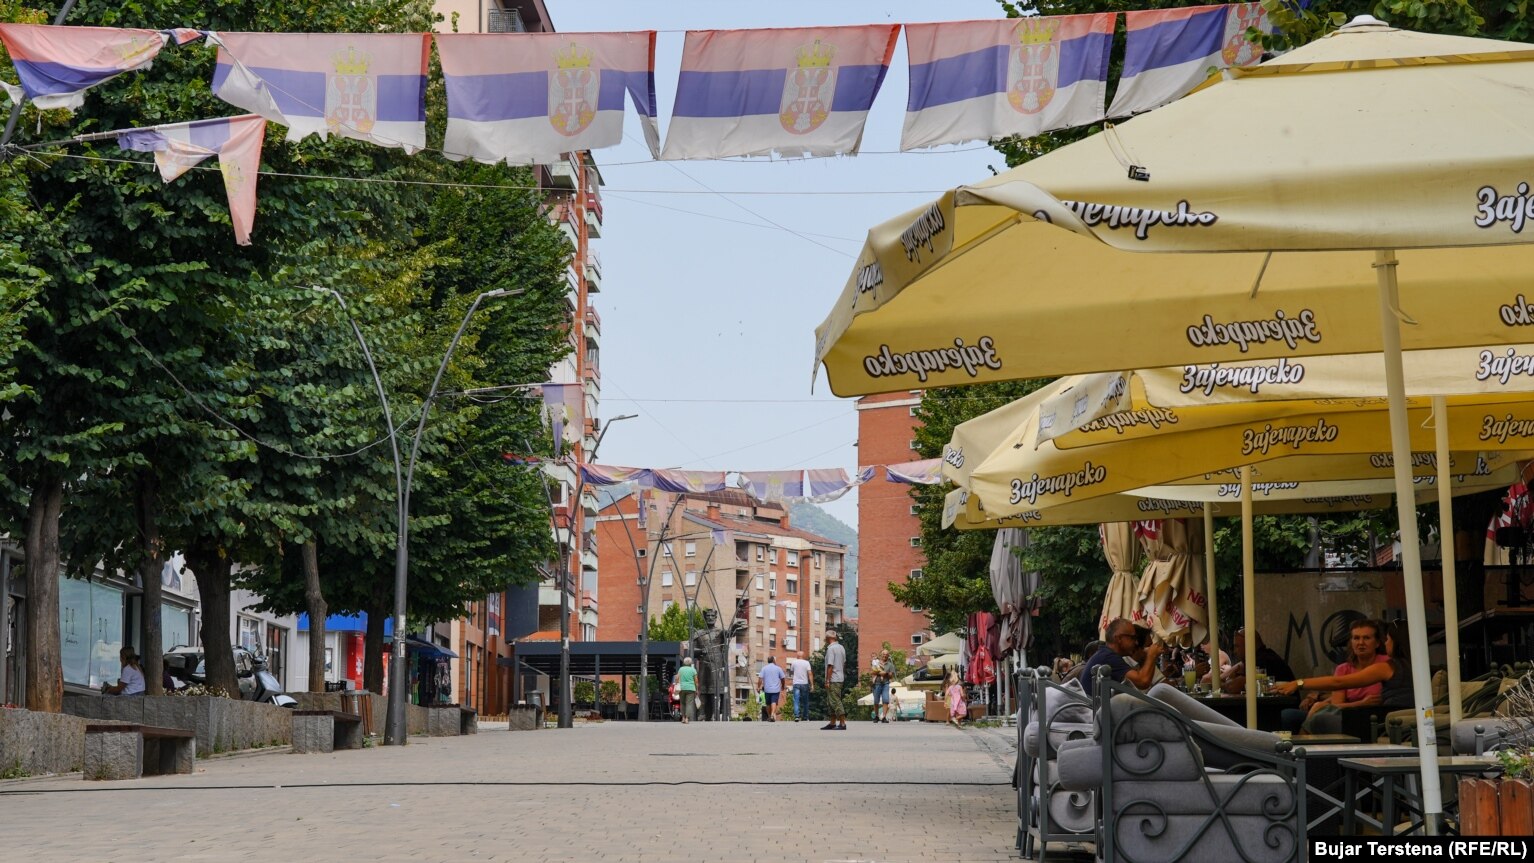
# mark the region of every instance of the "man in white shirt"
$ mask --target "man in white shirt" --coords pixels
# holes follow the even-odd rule
[[[808,721],[810,696],[813,689],[813,670],[809,661],[801,657],[796,657],[789,660],[789,669],[791,674],[794,698],[794,717],[796,721]]]
[[[833,630],[827,633],[828,645],[825,652],[826,707],[828,722],[821,730],[846,730],[846,713],[842,698],[844,683],[845,650],[839,642],[837,633]]]

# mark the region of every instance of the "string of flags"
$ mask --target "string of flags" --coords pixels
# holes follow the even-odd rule
[[[888,482],[917,485],[936,485],[943,481],[940,468],[941,459],[927,459],[897,464],[861,467],[853,477],[844,468],[758,471],[690,470],[629,467],[583,463],[575,463],[584,484],[595,486],[611,486],[631,483],[643,489],[682,494],[698,494],[720,491],[732,487],[729,478],[735,476],[734,486],[762,503],[822,503],[838,499],[853,489],[873,480],[882,466]],[[530,455],[506,453],[502,459],[520,465],[538,465],[556,460]]]
[[[1112,105],[1105,108],[1110,50],[1118,13],[918,24],[689,31],[685,38],[671,122],[662,148],[655,85],[655,31],[597,33],[419,34],[256,33],[0,24],[0,38],[12,58],[20,85],[0,84],[14,103],[29,99],[40,108],[78,108],[87,90],[125,73],[148,69],[162,48],[204,40],[218,50],[211,90],[228,103],[288,129],[288,140],[334,134],[413,152],[426,148],[426,79],[433,40],[441,60],[447,101],[446,157],[492,163],[551,163],[562,153],[603,149],[620,144],[626,101],[632,103],[653,159],[711,159],[762,155],[805,156],[855,155],[860,150],[866,117],[885,80],[902,26],[907,36],[909,87],[901,150],[1046,132],[1147,111],[1183,96],[1215,70],[1256,63],[1262,53],[1249,34],[1270,29],[1261,4],[1251,3],[1126,12],[1125,66]]]

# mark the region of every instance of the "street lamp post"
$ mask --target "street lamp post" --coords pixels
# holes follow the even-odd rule
[[[430,409],[447,366],[472,316],[484,300],[521,294],[522,290],[497,289],[480,293],[466,312],[443,358],[420,410],[420,417],[412,443],[408,464],[401,479],[399,450],[389,402],[365,339],[340,294],[332,288],[313,287],[318,291],[332,295],[339,301],[361,345],[375,381],[383,408],[395,464],[397,491],[397,538],[395,568],[394,634],[384,738],[385,745],[405,745],[407,741],[405,710],[405,691],[408,681],[405,659],[405,620],[407,603],[409,499],[413,474]]]
[[[571,696],[570,659],[570,613],[569,596],[571,556],[568,550],[574,543],[573,529],[574,523],[573,515],[567,510],[566,528],[572,532],[569,543],[562,544],[564,552],[557,584],[560,594],[561,609],[560,620],[561,643],[560,658],[560,702],[558,725],[561,729],[573,727]],[[589,457],[590,462],[595,463],[601,443],[613,423],[635,418],[636,414],[614,416],[603,423]],[[584,478],[577,467],[573,506],[583,506],[581,501],[585,486]],[[596,688],[600,691],[599,681]]]

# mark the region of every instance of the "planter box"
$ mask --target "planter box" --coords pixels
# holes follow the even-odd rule
[[[950,712],[946,702],[934,699],[929,699],[924,704],[924,717],[925,721],[934,722],[947,722],[950,718]]]
[[[197,752],[210,754],[269,746],[287,745],[291,743],[291,714],[289,710],[271,705],[210,696],[147,696],[117,697],[78,695],[65,695],[64,713],[96,720],[112,720],[152,726],[192,730],[197,735]]]
[[[1462,836],[1523,836],[1534,835],[1534,782],[1518,779],[1476,779],[1459,780],[1460,826]]]
[[[417,735],[426,734],[429,729],[429,717],[427,708],[414,704],[406,703],[406,735]],[[387,714],[387,698],[381,695],[371,698],[373,721],[373,728],[376,734],[383,734],[386,728]]]
[[[78,716],[34,712],[19,708],[0,708],[0,772],[18,776],[73,772],[81,769],[84,761],[84,743],[86,720]]]

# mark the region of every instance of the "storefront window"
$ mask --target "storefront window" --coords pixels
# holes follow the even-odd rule
[[[104,682],[114,682],[119,678],[120,662],[118,654],[123,644],[124,598],[122,590],[113,586],[64,577],[60,582],[60,619],[63,674],[66,683],[95,688]]]
[[[243,616],[238,618],[238,645],[252,653],[260,653],[262,640],[260,621]]]
[[[161,622],[162,650],[169,650],[175,647],[191,645],[192,617],[190,609],[172,605],[161,605]]]

